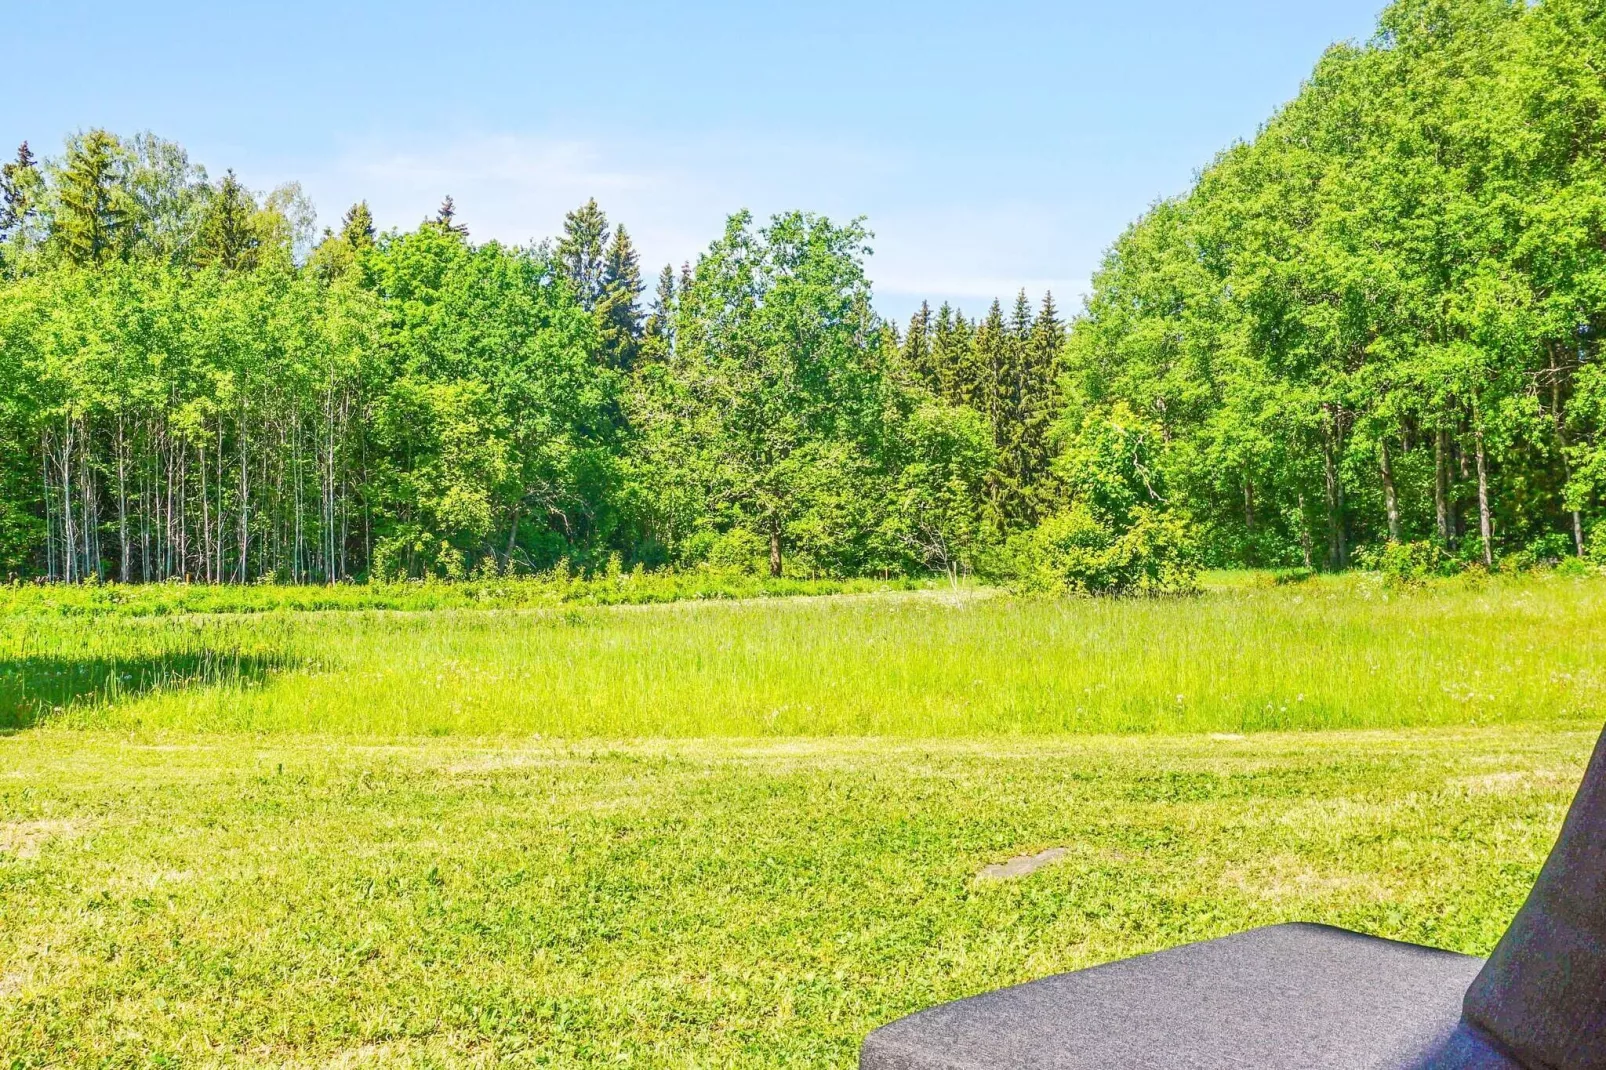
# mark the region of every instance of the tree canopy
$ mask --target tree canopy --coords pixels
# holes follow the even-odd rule
[[[149,134],[77,133],[44,159],[27,143],[0,170],[0,567],[15,577],[314,581],[643,565],[843,575],[987,570],[1098,591],[1182,586],[1197,563],[1343,568],[1399,550],[1405,560],[1481,562],[1606,553],[1606,377],[1598,365],[1606,302],[1606,18],[1593,0],[1397,0],[1370,41],[1330,49],[1301,91],[1250,140],[1221,152],[1184,196],[1158,203],[1111,246],[1084,307],[1067,323],[1053,295],[994,301],[978,319],[946,304],[894,325],[875,313],[867,226],[794,211],[761,221],[742,211],[692,264],[662,266],[649,298],[632,236],[593,200],[569,213],[555,242],[519,247],[473,241],[451,196],[412,230],[379,232],[365,201],[320,235],[299,186],[253,191],[231,170],[214,179],[179,146]]]

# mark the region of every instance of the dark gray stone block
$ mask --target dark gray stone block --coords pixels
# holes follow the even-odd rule
[[[1063,975],[933,1008],[875,1030],[862,1045],[861,1070],[1362,1070],[1425,1070],[1454,1043],[1466,1049],[1458,1067],[1506,1070],[1511,1066],[1470,1030],[1457,1031],[1463,995],[1482,964],[1481,959],[1365,936],[1319,925],[1291,924],[1261,929]]]
[[[1528,899],[1465,997],[1465,1019],[1532,1070],[1601,1070],[1606,1067],[1606,737],[1599,742],[1557,841]]]

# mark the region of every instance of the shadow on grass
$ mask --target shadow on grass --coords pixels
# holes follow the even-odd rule
[[[222,686],[256,686],[275,674],[295,667],[296,659],[286,654],[250,654],[233,651],[202,650],[124,657],[100,657],[22,656],[0,657],[0,733],[27,729],[64,713],[111,705],[155,691]]]

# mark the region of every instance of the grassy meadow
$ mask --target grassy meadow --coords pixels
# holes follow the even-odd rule
[[[1019,600],[990,591],[934,589],[847,597],[512,610],[190,612],[156,616],[114,608],[91,613],[54,611],[28,588],[16,609],[0,614],[0,717],[14,726],[51,722],[89,727],[268,732],[291,731],[367,736],[479,735],[631,738],[872,735],[920,738],[1007,734],[1245,731],[1506,723],[1590,716],[1606,706],[1606,667],[1599,656],[1606,627],[1606,581],[1545,575],[1397,590],[1360,576],[1283,586],[1220,581],[1199,598],[1160,600]]]
[[[123,602],[66,606],[31,588],[0,597],[0,871],[0,1066],[853,1066],[857,1041],[873,1026],[943,999],[1259,924],[1310,919],[1470,952],[1487,951],[1521,901],[1556,831],[1601,722],[1606,581],[1538,575],[1398,590],[1355,576],[1289,585],[1219,576],[1199,598],[1158,601],[1028,601],[989,591],[936,589],[794,599],[616,607],[274,609],[270,604],[150,613]],[[1051,846],[1068,850],[1062,861],[1015,881],[981,880],[985,866]]]

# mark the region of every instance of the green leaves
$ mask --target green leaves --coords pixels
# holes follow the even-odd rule
[[[1566,496],[1564,454],[1586,467],[1578,441],[1598,442],[1603,425],[1584,414],[1579,373],[1599,347],[1579,326],[1599,322],[1606,307],[1606,212],[1602,211],[1601,80],[1590,50],[1601,35],[1585,4],[1402,0],[1385,12],[1372,45],[1333,48],[1296,99],[1271,119],[1254,141],[1224,152],[1185,198],[1159,205],[1112,248],[1070,347],[1075,405],[1099,407],[1121,399],[1163,428],[1173,491],[1206,526],[1214,559],[1292,565],[1320,538],[1339,564],[1349,543],[1395,538],[1391,514],[1403,518],[1406,540],[1430,535],[1453,542],[1484,523],[1508,547],[1572,526],[1567,510],[1599,503],[1576,479]],[[1485,451],[1486,483],[1479,491],[1467,458]],[[1397,459],[1405,482],[1394,487],[1379,458]],[[1439,480],[1426,479],[1434,449],[1444,456]]]
[[[821,217],[799,213],[778,216],[756,231],[748,214],[733,215],[723,236],[700,259],[694,276],[678,295],[674,350],[667,377],[643,402],[667,418],[649,421],[667,456],[699,473],[703,515],[746,527],[769,542],[771,573],[781,574],[788,543],[800,538],[829,555],[862,540],[873,527],[860,508],[841,497],[867,493],[880,466],[883,375],[879,342],[864,265],[868,234],[857,221],[841,228]]]

